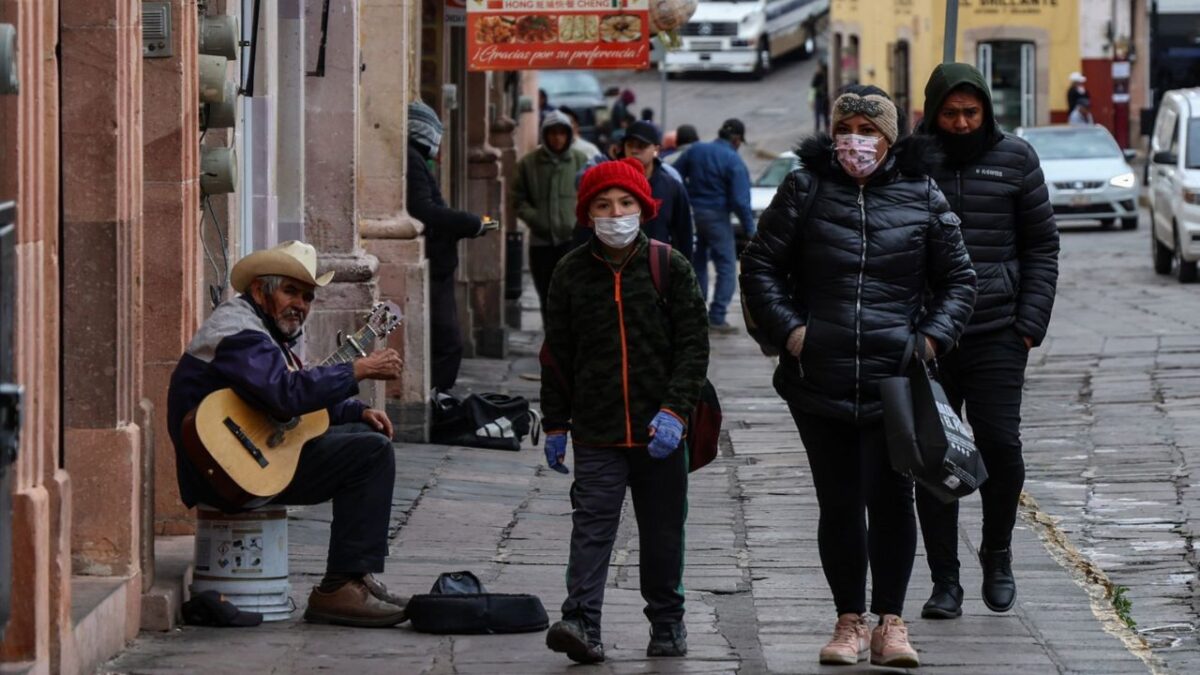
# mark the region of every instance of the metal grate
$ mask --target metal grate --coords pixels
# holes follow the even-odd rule
[[[732,22],[689,22],[681,29],[681,35],[687,37],[702,37],[737,36],[737,24]]]

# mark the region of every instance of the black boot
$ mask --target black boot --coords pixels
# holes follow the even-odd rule
[[[647,656],[679,657],[687,655],[686,628],[682,622],[657,622],[652,624],[650,633],[651,637],[646,652]]]
[[[603,662],[605,658],[603,646],[598,635],[593,632],[589,632],[582,621],[577,619],[564,619],[553,624],[549,629],[546,636],[546,644],[549,649],[556,652],[564,653],[572,660],[579,663],[588,664]]]
[[[979,552],[979,556],[983,571],[982,596],[987,607],[994,612],[1004,612],[1010,610],[1015,603],[1016,591],[1015,579],[1012,572],[1012,554],[1009,548],[995,551],[991,551],[981,548]]]
[[[962,612],[961,607],[963,599],[963,589],[956,580],[935,581],[931,595],[922,608],[921,617],[929,619],[952,619],[961,616]]]

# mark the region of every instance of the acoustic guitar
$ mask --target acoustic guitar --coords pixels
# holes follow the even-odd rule
[[[290,484],[294,476],[302,447],[310,440],[325,433],[329,426],[329,411],[322,409],[285,421],[280,421],[257,409],[229,387],[211,393],[184,418],[181,435],[186,455],[227,504],[244,508],[254,508],[268,502]],[[401,311],[391,302],[375,304],[362,328],[349,337],[338,336],[339,348],[320,365],[347,363],[367,355],[375,343],[397,328],[401,322]]]

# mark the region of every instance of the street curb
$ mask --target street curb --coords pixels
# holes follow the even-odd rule
[[[1058,527],[1058,519],[1041,509],[1037,501],[1026,491],[1022,491],[1020,501],[1022,519],[1036,531],[1048,553],[1062,567],[1069,572],[1073,579],[1088,595],[1092,612],[1105,632],[1120,640],[1129,652],[1141,659],[1154,675],[1169,675],[1173,673],[1160,658],[1154,655],[1149,645],[1141,635],[1126,625],[1118,615],[1111,602],[1112,593],[1115,585],[1103,570],[1084,555],[1072,544],[1067,534]]]

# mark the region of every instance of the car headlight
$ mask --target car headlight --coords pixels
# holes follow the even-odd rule
[[[1182,194],[1183,200],[1187,203],[1195,205],[1200,205],[1200,190],[1194,189],[1183,189]]]
[[[1109,184],[1112,186],[1120,188],[1131,188],[1135,186],[1136,182],[1136,177],[1134,173],[1129,172],[1127,173],[1121,174],[1110,179]]]

